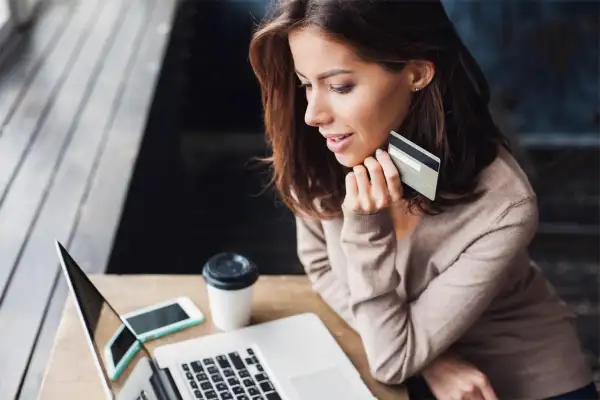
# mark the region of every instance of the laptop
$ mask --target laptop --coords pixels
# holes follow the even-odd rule
[[[117,313],[61,244],[56,242],[62,269],[75,302],[107,398],[118,400],[289,400],[330,400],[334,399],[357,400],[375,399],[362,380],[358,372],[319,318],[314,313],[305,313],[239,329],[160,346],[152,354],[126,325],[122,316]],[[117,329],[125,330],[115,351],[125,353],[134,349],[136,353],[116,380],[109,379],[104,348]]]

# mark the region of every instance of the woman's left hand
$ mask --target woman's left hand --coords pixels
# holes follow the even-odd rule
[[[473,365],[464,360],[458,356],[448,353],[440,356],[423,369],[422,374],[424,378],[437,400],[498,400],[498,399],[486,376],[478,369]]]
[[[358,214],[372,214],[386,208],[402,199],[403,192],[400,175],[396,167],[392,161],[388,153],[382,150],[377,150],[375,158],[369,157],[364,161],[364,165],[358,165],[354,167],[352,172],[348,173],[345,180],[346,191],[346,195],[343,203],[343,207]]]

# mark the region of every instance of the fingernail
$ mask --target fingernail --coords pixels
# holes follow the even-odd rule
[[[381,156],[383,154],[383,150],[379,149],[377,149],[376,152],[376,156]]]

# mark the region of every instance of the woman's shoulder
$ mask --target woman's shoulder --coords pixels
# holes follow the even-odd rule
[[[500,147],[496,159],[481,172],[478,178],[477,189],[483,193],[479,201],[492,205],[511,204],[520,203],[527,200],[536,200],[536,195],[528,176],[513,155],[503,147]]]
[[[537,217],[537,197],[527,175],[510,152],[501,147],[495,160],[478,175],[477,192],[481,193],[477,199],[469,203],[452,207],[440,216],[442,220],[450,225],[455,225],[456,229],[465,228],[469,231],[489,228],[512,212],[512,216],[516,213],[525,220],[534,221]]]
[[[513,155],[503,147],[499,147],[498,154],[495,160],[482,171],[479,177],[478,186],[486,191],[491,193],[498,192],[502,192],[508,197],[520,198],[529,197],[535,197],[535,192],[527,175]]]
[[[499,240],[498,245],[506,245],[507,238],[501,233],[493,238],[487,235],[509,227],[511,234],[519,236],[518,246],[527,244],[537,229],[538,219],[537,198],[527,176],[511,154],[503,149],[499,153],[496,159],[479,174],[478,188],[482,193],[477,199],[469,203],[453,206],[445,212],[427,219],[426,223],[420,228],[419,235],[428,239],[425,244],[419,244],[420,247],[431,247],[428,254],[436,254],[438,265],[450,265],[462,251],[480,239],[487,238],[483,243],[491,243],[495,240]]]

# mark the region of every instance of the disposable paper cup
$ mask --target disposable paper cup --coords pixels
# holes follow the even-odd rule
[[[225,331],[241,328],[249,324],[251,315],[253,287],[259,276],[257,267],[244,256],[234,253],[220,253],[208,260],[203,269],[203,275],[207,285],[209,305],[213,323],[219,329]]]

